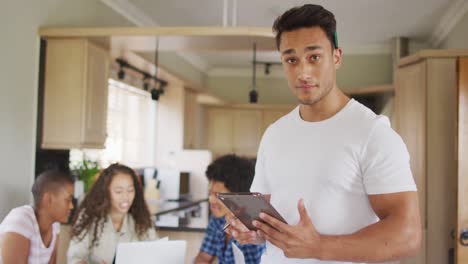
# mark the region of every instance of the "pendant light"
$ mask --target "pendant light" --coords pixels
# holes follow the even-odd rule
[[[252,68],[253,72],[252,79],[252,89],[249,93],[249,102],[252,103],[257,103],[258,101],[258,93],[256,90],[256,44],[254,41],[253,48],[253,57]]]

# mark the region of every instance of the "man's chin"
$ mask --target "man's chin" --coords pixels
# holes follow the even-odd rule
[[[319,101],[320,101],[321,98],[298,98],[299,103],[303,105],[313,105]]]
[[[69,217],[66,218],[58,220],[59,223],[62,224],[67,224],[69,219]]]

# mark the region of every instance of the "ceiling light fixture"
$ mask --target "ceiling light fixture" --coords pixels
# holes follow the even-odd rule
[[[159,87],[166,87],[168,83],[168,82],[162,79],[159,79],[158,77],[140,69],[130,64],[125,60],[121,58],[117,58],[116,61],[119,64],[120,68],[118,75],[118,76],[121,81],[125,76],[125,72],[122,70],[126,68],[136,72],[142,75],[144,83],[142,88],[146,90],[149,89],[149,81],[152,80],[155,84],[159,84]],[[123,72],[123,74],[120,73]]]
[[[143,80],[143,89],[146,91],[148,91],[149,87],[149,82],[150,76],[148,75],[144,75]]]
[[[155,87],[151,89],[151,95],[152,99],[158,101],[160,97],[160,96],[164,94],[164,90],[167,85],[167,82],[164,83],[160,82],[158,88]],[[156,46],[155,51],[154,64],[156,68],[155,71],[155,76],[158,76],[159,70],[158,59],[159,43],[159,39],[160,38],[156,37]]]
[[[253,48],[253,57],[252,68],[253,72],[252,79],[252,89],[249,93],[249,102],[252,103],[257,103],[258,101],[258,93],[256,90],[256,44],[254,41]]]
[[[123,80],[125,77],[125,71],[123,69],[122,65],[120,65],[119,70],[117,74],[119,80]]]
[[[249,102],[252,103],[257,103],[259,95],[256,89],[257,88],[256,83],[256,67],[258,64],[262,64],[266,67],[264,71],[265,75],[269,75],[271,72],[271,67],[277,65],[282,65],[281,62],[261,61],[257,61],[256,56],[256,44],[254,41],[253,46],[253,51],[252,72],[252,89],[249,93]]]

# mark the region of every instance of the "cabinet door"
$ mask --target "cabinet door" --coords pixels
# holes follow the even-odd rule
[[[209,108],[207,112],[207,140],[206,140],[208,148],[213,152],[215,157],[224,154],[233,153],[233,123],[232,110],[228,109],[216,108]]]
[[[455,102],[457,90],[456,58],[428,58],[426,62],[427,68],[427,90],[426,149],[426,209],[427,229],[426,264],[435,264],[447,262],[447,253],[454,245],[450,234],[455,229],[456,217],[456,155],[454,135],[456,134],[456,106]]]
[[[200,113],[197,101],[196,100],[196,93],[190,90],[186,89],[185,91],[184,100],[184,149],[194,149],[198,147],[197,142],[198,133],[197,129],[197,125],[200,121],[198,117],[199,113]]]
[[[109,59],[107,52],[89,43],[88,42],[87,67],[87,84],[85,88],[86,93],[84,103],[85,118],[84,119],[81,143],[83,147],[103,148],[106,138],[107,103],[108,101],[108,83]]]
[[[63,149],[75,147],[80,147],[82,123],[84,119],[82,109],[85,83],[85,72],[86,54],[85,52],[86,40],[56,40],[52,39],[47,41],[44,96],[43,126],[42,147],[48,149]]]
[[[253,157],[255,157],[258,149],[259,141],[260,143],[262,120],[262,114],[260,110],[244,110],[236,109],[233,110],[234,120],[234,133],[233,140],[234,152],[239,155]]]
[[[408,149],[411,158],[410,163],[414,179],[417,184],[420,208],[420,212],[423,229],[423,234],[426,234],[427,227],[426,210],[426,114],[426,62],[424,61],[419,63],[400,68],[396,71],[395,102],[396,128],[398,132],[403,139]],[[426,256],[425,241],[423,241],[421,249],[418,255],[414,258],[407,260],[401,263],[411,263],[426,264]]]
[[[468,57],[461,57],[459,63],[459,76],[457,105],[458,115],[458,132],[457,130],[458,137],[457,144],[458,152],[457,150],[458,158],[458,192],[457,215],[456,250],[456,264],[468,263],[468,247],[461,244],[458,238],[464,230],[468,229],[468,150],[468,72]],[[464,243],[468,242],[465,238]]]

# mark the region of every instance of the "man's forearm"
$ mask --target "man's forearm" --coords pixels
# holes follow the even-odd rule
[[[353,234],[336,236],[321,236],[321,251],[320,258],[323,260],[331,260],[361,262],[379,262],[396,260],[411,256],[416,254],[420,246],[421,234],[419,224],[409,224],[396,218],[390,217],[362,229]]]

